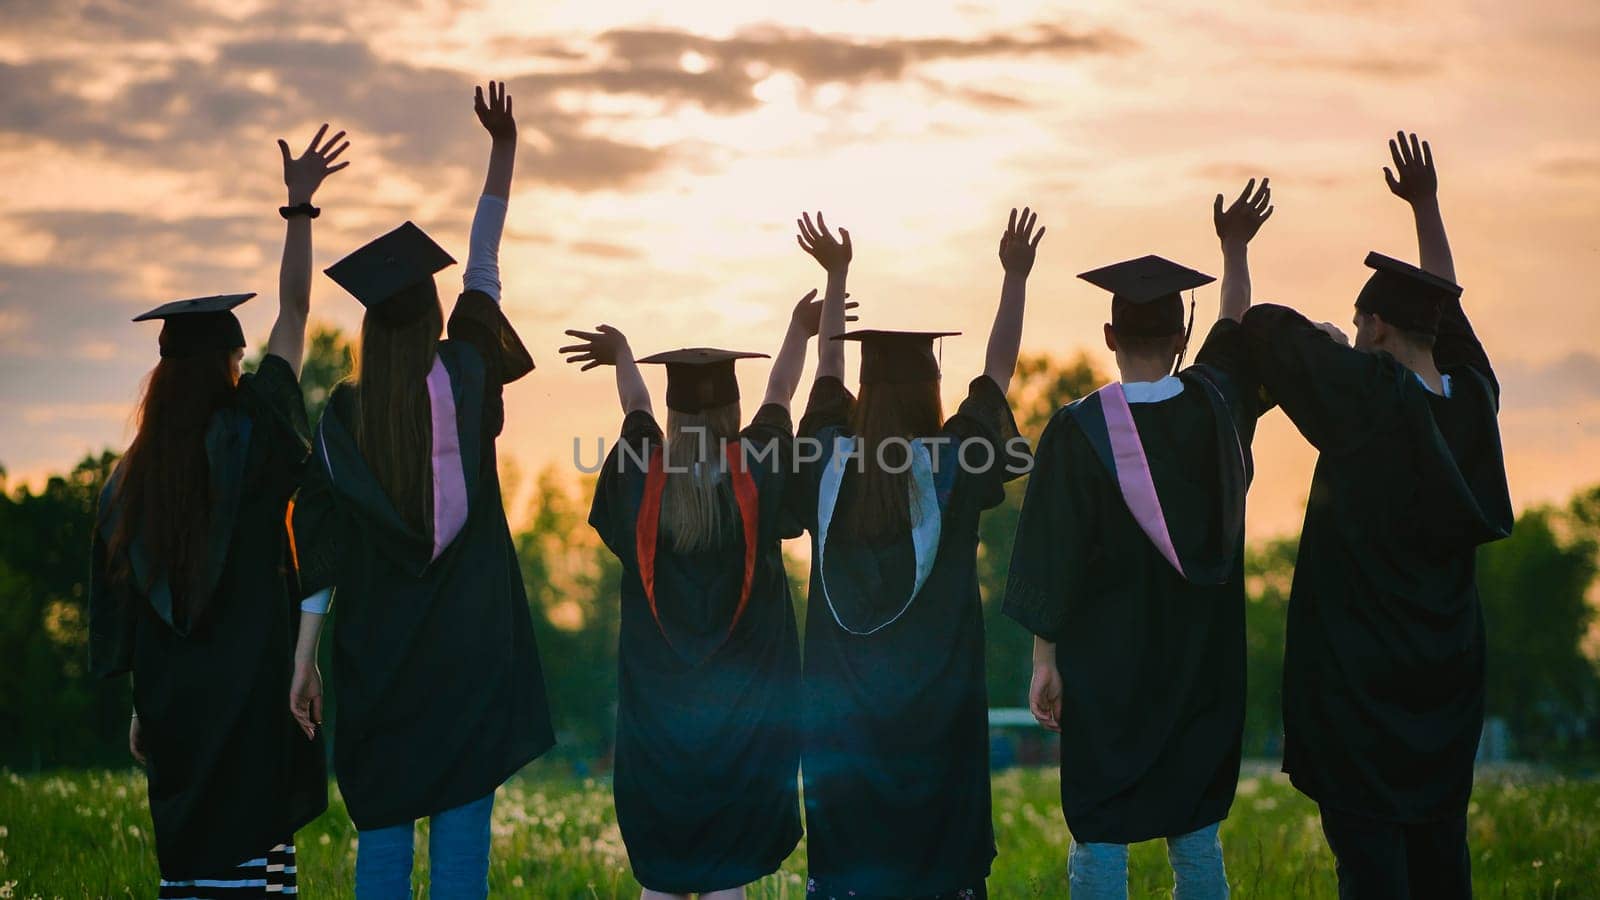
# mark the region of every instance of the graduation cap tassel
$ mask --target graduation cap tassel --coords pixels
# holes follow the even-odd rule
[[[1192,337],[1195,317],[1196,304],[1193,290],[1191,290],[1191,307],[1187,326],[1185,330],[1185,343],[1176,358],[1172,374],[1175,375],[1181,370],[1189,341]]]

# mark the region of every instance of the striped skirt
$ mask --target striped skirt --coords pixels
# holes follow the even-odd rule
[[[265,856],[249,860],[214,877],[185,881],[160,881],[159,900],[239,900],[297,894],[297,872],[293,840],[273,847]]]

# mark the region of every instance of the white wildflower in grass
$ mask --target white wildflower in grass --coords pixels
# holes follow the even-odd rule
[[[319,836],[319,844],[323,846],[327,846],[331,844],[331,836],[326,833]]]
[[[1539,869],[1543,867],[1545,863],[1542,859],[1534,859],[1531,864],[1533,869]]]
[[[16,880],[8,880],[0,884],[0,900],[8,900],[14,896],[14,890],[18,883]]]
[[[0,825],[0,839],[6,838],[9,833],[7,826]]]
[[[513,888],[520,888],[524,887],[525,883],[524,879],[521,875],[517,875],[512,879],[511,884]]]
[[[1252,777],[1239,780],[1236,790],[1236,795],[1241,796],[1250,796],[1254,795],[1260,791],[1262,785],[1260,779]]]
[[[131,837],[138,838],[142,836],[142,830],[136,825],[129,825],[127,828],[127,832]]]
[[[1263,797],[1254,801],[1253,808],[1257,811],[1268,811],[1276,808],[1278,804],[1277,798],[1272,797]]]

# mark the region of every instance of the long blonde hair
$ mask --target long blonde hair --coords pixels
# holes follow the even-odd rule
[[[668,537],[675,552],[689,553],[717,548],[723,545],[736,519],[730,478],[726,477],[723,441],[739,440],[740,404],[736,401],[693,414],[668,409],[665,454],[668,465],[661,510],[661,529]]]

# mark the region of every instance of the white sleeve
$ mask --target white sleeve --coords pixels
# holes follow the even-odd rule
[[[464,274],[464,291],[481,291],[499,304],[501,297],[498,263],[498,252],[508,206],[506,199],[486,194],[480,196],[470,233],[468,259]]]
[[[324,589],[307,597],[301,601],[300,607],[302,612],[322,615],[326,615],[331,605],[332,589]]]

